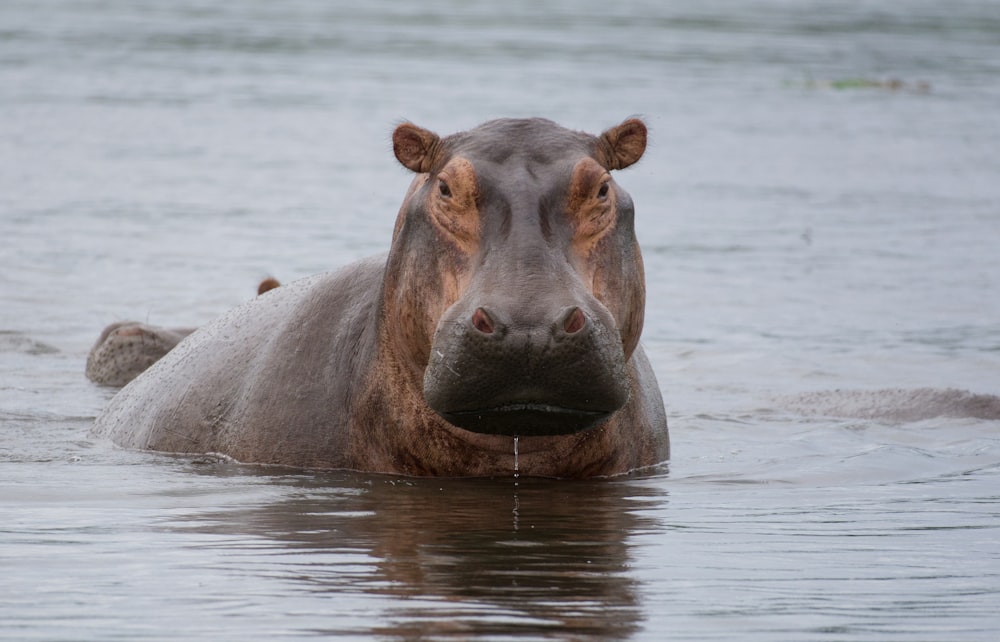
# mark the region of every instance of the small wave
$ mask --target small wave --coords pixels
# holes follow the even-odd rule
[[[59,353],[58,349],[48,344],[35,340],[21,332],[9,330],[0,330],[0,353],[19,353],[33,355],[41,355]]]

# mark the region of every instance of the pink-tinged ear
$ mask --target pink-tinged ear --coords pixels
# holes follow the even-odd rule
[[[273,277],[267,277],[259,283],[258,290],[258,296],[265,293],[280,286],[280,282]]]
[[[439,152],[440,137],[433,132],[419,127],[411,123],[403,123],[396,128],[392,137],[395,156],[403,166],[417,173],[424,173],[430,171]]]
[[[595,157],[607,170],[614,170],[623,169],[637,162],[642,156],[645,150],[647,141],[647,127],[642,121],[636,118],[631,118],[614,127],[607,130],[598,138],[596,144]]]

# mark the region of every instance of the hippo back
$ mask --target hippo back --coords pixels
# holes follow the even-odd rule
[[[338,469],[346,464],[344,453],[352,385],[365,376],[365,367],[371,363],[374,343],[373,319],[385,257],[374,257],[333,272],[310,277],[277,288],[234,309],[193,334],[118,393],[97,419],[95,433],[106,435],[123,447],[182,453],[223,453],[238,460]]]

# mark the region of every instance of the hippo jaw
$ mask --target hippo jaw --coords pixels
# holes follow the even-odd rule
[[[574,408],[569,408],[543,403],[526,402],[508,404],[503,406],[473,410],[438,413],[451,424],[472,432],[510,436],[546,436],[570,434],[583,431],[605,422],[614,412],[591,411]]]
[[[587,313],[559,311],[556,323],[524,323],[492,309],[488,312],[489,327],[476,327],[484,308],[478,307],[470,314],[467,307],[460,303],[447,313],[436,332],[424,378],[424,397],[430,408],[452,425],[471,432],[512,436],[536,436],[573,434],[595,427],[605,422],[629,400],[630,383],[625,366],[626,361],[618,334],[611,329],[609,313],[595,310]],[[519,309],[519,316],[532,307],[528,305]],[[580,310],[575,306],[567,306],[572,311]]]

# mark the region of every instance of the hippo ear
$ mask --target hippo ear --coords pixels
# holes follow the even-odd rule
[[[636,118],[631,118],[614,127],[607,130],[597,139],[595,154],[597,160],[608,170],[624,169],[638,161],[645,151],[647,139],[647,129],[644,123]]]
[[[392,137],[395,156],[403,166],[417,173],[424,173],[430,171],[439,149],[440,137],[435,133],[417,126],[411,123],[402,123],[395,130]]]

